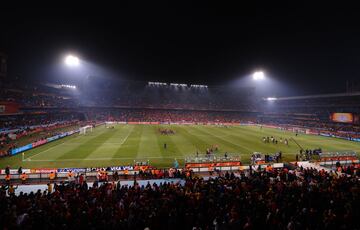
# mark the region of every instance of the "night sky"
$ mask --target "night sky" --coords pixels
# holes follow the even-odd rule
[[[156,81],[218,85],[229,84],[250,74],[257,69],[261,69],[278,82],[292,90],[289,95],[307,94],[345,91],[345,81],[360,79],[359,69],[360,65],[360,18],[359,9],[350,6],[316,7],[305,6],[279,7],[260,5],[255,6],[207,5],[156,6],[152,5],[133,6],[124,4],[114,7],[109,6],[90,9],[72,8],[45,9],[0,8],[1,33],[0,40],[0,49],[8,54],[9,77],[17,76],[28,79],[41,79],[45,81],[51,79],[49,68],[59,61],[60,56],[67,52],[75,52],[81,57],[107,70],[120,79],[147,81]]]

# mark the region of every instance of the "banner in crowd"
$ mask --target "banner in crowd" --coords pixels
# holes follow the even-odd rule
[[[14,155],[18,153],[26,151],[33,148],[32,144],[30,144],[17,148],[11,150],[11,154]]]
[[[47,143],[47,139],[43,139],[32,143],[32,148],[35,148],[36,147],[44,144]]]
[[[57,136],[50,137],[46,139],[48,143],[49,142],[59,139],[61,137],[59,135],[55,135]]]
[[[14,133],[20,130],[21,129],[0,129],[0,134],[3,134]]]
[[[10,102],[6,101],[4,102],[0,102],[0,115],[4,115],[13,114],[19,113],[19,106],[17,103],[13,102]]]

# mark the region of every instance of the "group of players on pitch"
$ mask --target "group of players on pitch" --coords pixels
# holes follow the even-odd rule
[[[175,131],[171,129],[165,129],[159,128],[158,131],[161,135],[171,135],[175,134]]]
[[[267,136],[268,137],[263,137],[262,140],[264,143],[271,143],[276,144],[281,143],[279,144],[285,143],[283,144],[287,145],[289,144],[288,139],[284,138],[284,140],[281,136],[279,140],[272,136],[271,137]]]

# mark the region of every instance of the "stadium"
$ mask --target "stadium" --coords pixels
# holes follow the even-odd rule
[[[283,54],[268,55],[267,51],[257,53],[261,58],[253,58],[250,50],[236,48],[238,44],[219,35],[204,44],[192,42],[204,39],[212,30],[203,29],[210,25],[227,35],[230,22],[220,21],[224,27],[218,28],[216,23],[201,23],[203,32],[197,32],[196,22],[179,22],[176,16],[171,16],[173,23],[187,26],[175,40],[168,38],[154,38],[168,35],[158,23],[165,26],[174,25],[151,14],[149,22],[141,22],[141,30],[153,34],[142,38],[142,32],[134,32],[135,22],[124,23],[120,18],[109,18],[94,26],[103,31],[106,42],[81,20],[69,31],[70,19],[63,21],[58,11],[53,11],[54,15],[42,14],[40,22],[30,11],[22,9],[3,9],[1,18],[10,26],[3,28],[7,35],[1,40],[0,66],[0,229],[72,229],[76,228],[145,229],[359,229],[360,149],[360,89],[356,78],[343,79],[332,77],[324,79],[315,72],[323,69],[328,77],[344,67],[339,63],[315,70],[311,59],[298,57],[303,66],[299,73],[291,75],[291,55],[283,55],[295,46],[290,43],[281,44]],[[130,33],[102,27],[115,19],[129,27]],[[16,31],[26,31],[27,22],[34,31],[29,33],[29,44],[15,43],[20,36]],[[268,68],[255,67],[244,59],[240,63],[235,55],[245,55]],[[77,45],[77,51],[57,52],[65,45],[61,39]],[[16,47],[39,49],[30,59]],[[18,23],[9,19],[14,10],[25,15]],[[44,32],[49,26],[44,18],[50,18],[55,36]],[[285,36],[297,43],[312,45],[289,34]],[[152,48],[138,51],[139,40]],[[53,59],[50,49],[55,43],[58,58]],[[270,24],[276,30],[278,18],[274,17]],[[251,46],[258,43],[244,38],[243,42]],[[236,25],[248,26],[240,16]],[[307,19],[301,19],[306,32],[308,28]],[[229,57],[220,55],[222,49],[227,49]],[[47,38],[45,43],[37,41],[38,36]],[[266,27],[259,18],[254,24]],[[211,52],[218,53],[216,57],[206,51],[213,45]],[[225,45],[213,44],[212,41],[223,41]],[[303,78],[311,69],[315,74]],[[190,39],[184,35],[194,33],[194,37]],[[259,39],[260,44],[268,44],[265,40]],[[320,48],[319,55],[327,56]],[[337,55],[351,55],[338,51]],[[224,16],[233,11],[226,9]],[[270,50],[274,46],[263,46]],[[89,46],[82,44],[86,40]]]

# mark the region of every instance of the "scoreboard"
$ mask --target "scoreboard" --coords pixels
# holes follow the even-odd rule
[[[351,113],[332,113],[330,117],[331,121],[335,122],[344,123],[354,123],[354,115]]]

